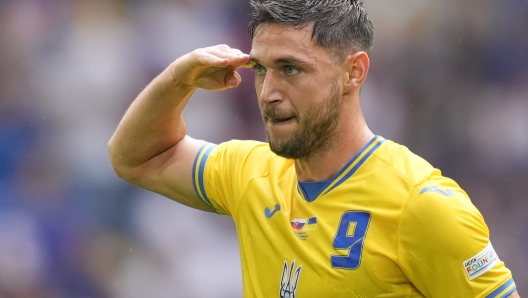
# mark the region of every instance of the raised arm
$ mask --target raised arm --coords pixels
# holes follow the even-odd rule
[[[250,67],[249,56],[236,49],[232,49],[226,45],[219,45],[213,47],[198,49],[177,59],[150,83],[137,97],[128,109],[109,142],[108,147],[111,163],[118,176],[131,183],[161,194],[190,207],[207,211],[212,211],[209,206],[199,200],[194,191],[191,178],[194,158],[204,141],[196,140],[186,135],[186,129],[182,113],[184,108],[194,91],[198,88],[210,90],[221,90],[238,86],[242,80],[236,70],[241,67]]]

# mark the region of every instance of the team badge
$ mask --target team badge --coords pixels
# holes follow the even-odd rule
[[[296,291],[298,284],[302,268],[302,265],[296,268],[295,267],[295,260],[293,260],[291,265],[288,269],[288,262],[284,260],[284,263],[281,280],[280,285],[280,298],[296,298]]]

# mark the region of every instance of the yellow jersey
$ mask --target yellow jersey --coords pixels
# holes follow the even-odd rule
[[[196,156],[193,172],[193,181],[197,196],[217,212],[231,216],[236,224],[241,256],[244,297],[311,297],[472,297],[504,297],[514,291],[516,287],[510,272],[496,254],[489,239],[489,231],[482,216],[462,189],[452,180],[442,176],[441,172],[403,146],[376,135],[331,180],[308,183],[298,181],[293,160],[280,157],[270,151],[268,144],[254,141],[230,141],[219,145],[205,144]]]

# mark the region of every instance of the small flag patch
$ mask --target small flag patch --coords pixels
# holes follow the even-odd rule
[[[294,230],[315,230],[317,226],[317,217],[313,217],[306,219],[307,218],[302,219],[296,218],[291,221],[291,225]]]

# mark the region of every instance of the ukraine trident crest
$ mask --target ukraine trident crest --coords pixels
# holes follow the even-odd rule
[[[295,269],[295,260],[293,260],[289,269],[288,266],[288,262],[285,260],[282,274],[280,288],[280,298],[295,298],[295,295],[302,268],[302,265]]]

